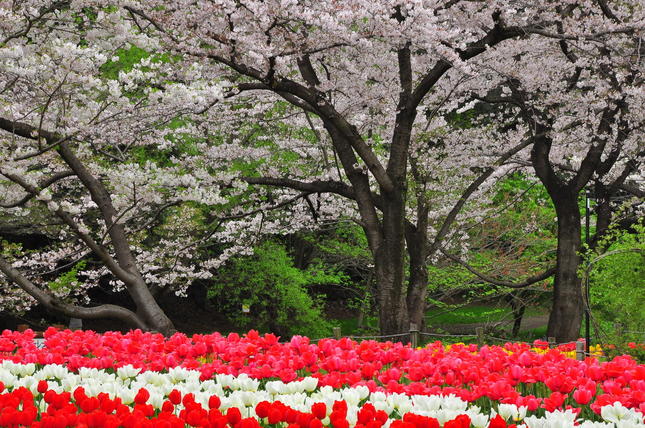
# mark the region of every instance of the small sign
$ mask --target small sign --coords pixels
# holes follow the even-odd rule
[[[248,305],[243,304],[242,307],[242,312],[245,313],[250,313],[250,306]]]

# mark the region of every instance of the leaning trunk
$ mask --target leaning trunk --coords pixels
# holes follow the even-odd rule
[[[128,284],[127,288],[130,295],[134,301],[137,308],[137,315],[144,320],[149,329],[161,333],[165,336],[169,336],[173,334],[177,331],[173,323],[168,317],[158,303],[146,285],[142,278],[137,278],[132,284]]]
[[[577,194],[570,194],[555,202],[558,221],[558,236],[557,259],[554,288],[553,304],[548,323],[547,336],[556,338],[558,342],[575,341],[579,336],[583,311],[583,303],[581,291],[581,281],[577,273],[580,262],[581,234],[580,212],[577,203]]]

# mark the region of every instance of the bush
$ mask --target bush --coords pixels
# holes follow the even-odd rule
[[[215,306],[232,322],[241,328],[253,328],[262,331],[270,331],[283,336],[299,334],[314,337],[330,336],[332,326],[324,319],[320,301],[308,293],[307,286],[335,282],[343,277],[323,270],[317,266],[306,271],[298,270],[283,245],[272,241],[266,241],[256,248],[253,255],[236,258],[220,269],[209,288],[208,295]]]
[[[590,291],[590,303],[595,324],[601,331],[601,340],[613,343],[619,343],[642,340],[642,331],[645,324],[645,270],[645,224],[642,220],[627,231],[612,227],[594,251],[589,251],[586,258],[588,265],[584,266],[589,271]],[[617,325],[622,327],[615,331]],[[584,278],[585,272],[580,275]]]

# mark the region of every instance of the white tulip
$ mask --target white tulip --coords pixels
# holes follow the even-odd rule
[[[472,425],[476,428],[485,428],[488,426],[489,420],[489,416],[483,414],[478,412],[474,412],[469,412],[465,413],[470,417]]]
[[[629,409],[625,408],[619,401],[613,403],[613,405],[609,405],[601,407],[601,416],[605,421],[617,423],[622,420],[626,419],[630,419],[630,413]]]
[[[126,379],[135,377],[136,376],[141,372],[141,368],[136,368],[131,365],[124,365],[126,366],[119,367],[116,372],[118,377],[122,379]]]
[[[469,404],[457,396],[451,394],[443,397],[442,404],[442,408],[451,409],[455,410],[462,411],[466,409]]]
[[[301,381],[303,382],[304,390],[308,392],[313,392],[316,388],[318,385],[318,379],[313,377],[306,377]]]

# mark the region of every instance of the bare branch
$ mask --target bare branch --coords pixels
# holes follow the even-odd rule
[[[556,271],[556,267],[550,268],[541,274],[530,277],[523,282],[519,283],[514,283],[493,278],[486,275],[478,271],[470,265],[456,256],[449,253],[444,249],[440,248],[442,254],[466,268],[467,270],[486,282],[496,285],[512,288],[524,288],[536,283],[544,280],[552,276]]]
[[[241,177],[240,179],[250,184],[269,185],[267,186],[285,187],[311,193],[334,193],[353,200],[355,199],[355,194],[352,187],[342,182],[329,180],[327,181],[318,180],[310,182],[305,182],[287,178],[261,177]]]
[[[534,142],[534,138],[529,138],[502,154],[492,166],[488,168],[467,187],[446,217],[441,227],[435,237],[433,242],[429,248],[429,255],[433,253],[438,249],[457,217],[457,216],[467,201],[478,188],[482,184],[495,172],[497,166],[504,164],[510,158]]]

